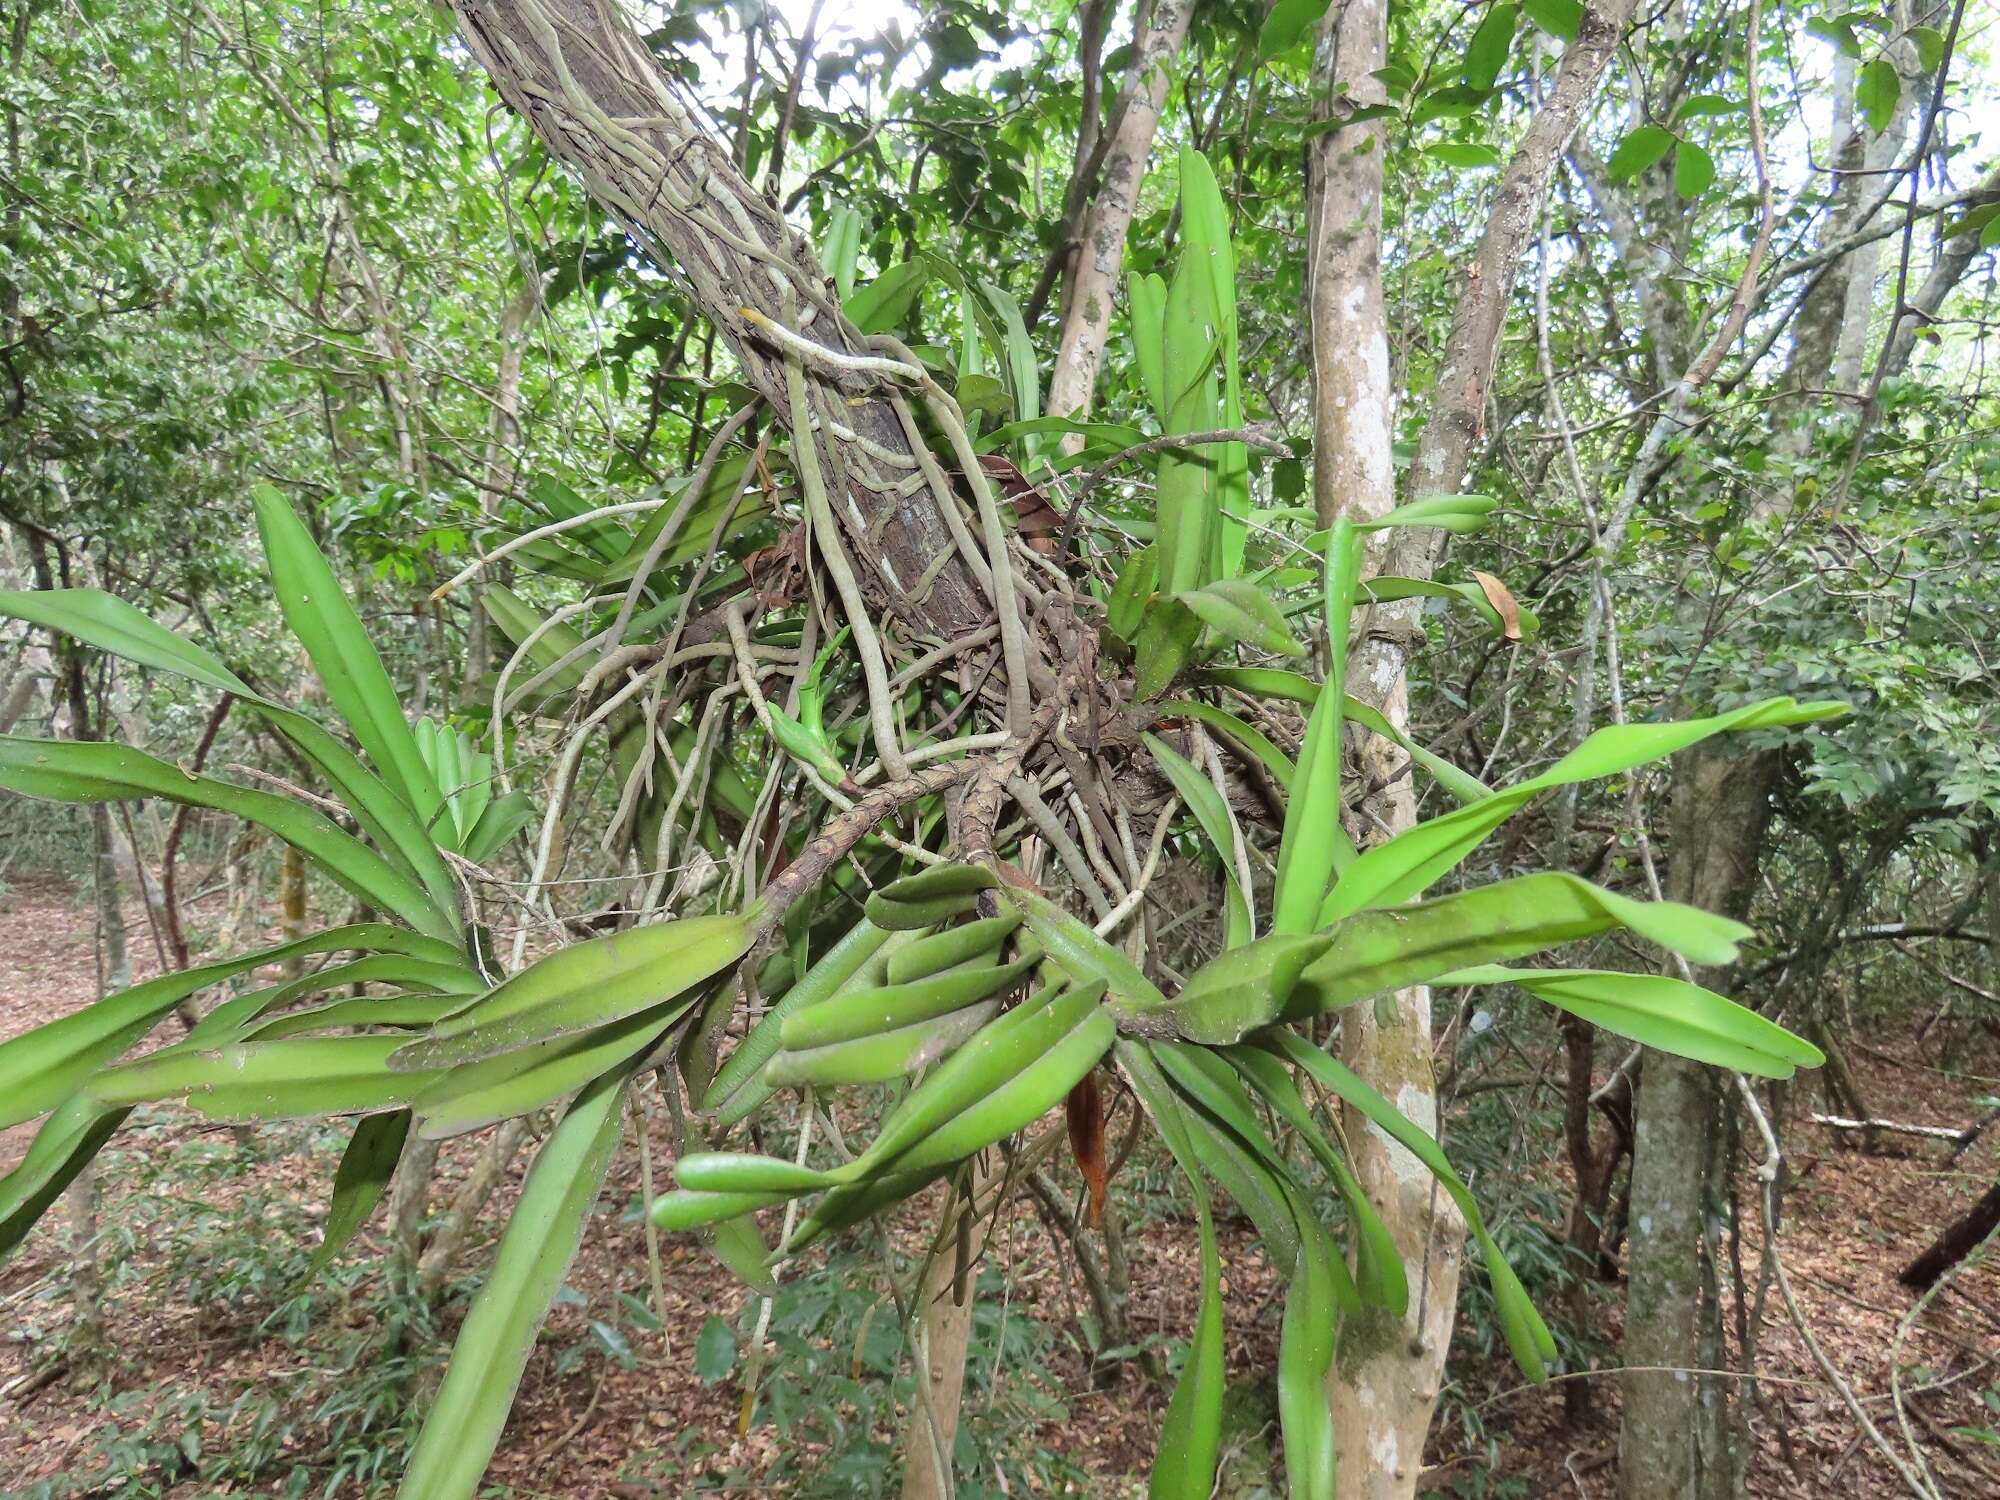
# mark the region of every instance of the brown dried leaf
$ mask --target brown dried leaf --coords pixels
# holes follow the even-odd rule
[[[1066,1116],[1069,1141],[1076,1161],[1089,1193],[1087,1228],[1099,1228],[1108,1182],[1104,1135],[1105,1118],[1101,1094],[1094,1069],[1080,1081],[1066,1098]]]
[[[1504,639],[1517,642],[1522,639],[1519,605],[1505,584],[1494,575],[1478,570],[1472,570],[1472,574],[1489,603],[1502,619]]]

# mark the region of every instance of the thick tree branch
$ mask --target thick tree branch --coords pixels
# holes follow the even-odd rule
[[[977,581],[954,551],[944,509],[959,502],[922,480],[902,488],[918,468],[908,435],[875,381],[854,372],[853,363],[868,358],[863,338],[835,305],[815,255],[777,209],[748,184],[724,147],[710,136],[617,6],[595,0],[450,0],[465,40],[502,95],[556,157],[570,167],[666,273],[684,285],[737,358],[745,378],[791,431],[814,422],[839,520],[869,564],[868,590],[911,623],[952,637],[982,624],[989,610]],[[807,371],[811,413],[795,410],[786,386],[784,352],[775,324],[831,353]]]

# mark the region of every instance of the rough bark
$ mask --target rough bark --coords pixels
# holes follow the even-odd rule
[[[1624,1353],[1625,1408],[1620,1440],[1621,1494],[1630,1500],[1715,1500],[1735,1494],[1741,1459],[1728,1416],[1727,1381],[1684,1373],[1710,1364],[1703,1351],[1718,1349],[1722,1313],[1716,1297],[1726,1269],[1708,1260],[1714,1225],[1725,1211],[1714,1170],[1721,1131],[1718,1075],[1705,1065],[1662,1053],[1648,1052],[1638,1093],[1630,1206],[1631,1248]],[[1747,910],[1754,890],[1779,762],[1768,754],[1741,756],[1713,741],[1683,753],[1676,763],[1667,894],[1675,899],[1740,918]],[[1696,981],[1727,991],[1726,976],[1697,970]]]
[[[1157,126],[1171,82],[1173,61],[1184,45],[1194,0],[1155,0],[1142,40],[1137,45],[1133,76],[1122,97],[1120,113],[1108,141],[1099,191],[1084,220],[1074,271],[1070,280],[1057,359],[1050,379],[1048,411],[1083,419],[1089,412],[1122,271],[1125,244]]]
[[[1382,123],[1366,120],[1315,137],[1309,149],[1308,291],[1314,379],[1315,504],[1322,520],[1377,515],[1394,504],[1392,399],[1380,268]],[[1342,1453],[1337,1482],[1342,1500],[1385,1500],[1413,1495],[1449,1341],[1463,1242],[1463,1222],[1423,1169],[1365,1120],[1349,1121],[1355,1169],[1412,1271],[1411,1309],[1400,1322],[1373,1311],[1344,1328],[1331,1396]],[[1588,11],[1561,64],[1549,101],[1533,120],[1501,177],[1478,248],[1467,269],[1412,471],[1416,495],[1457,492],[1476,438],[1514,281],[1556,163],[1587,110],[1633,7],[1633,0],[1607,0]],[[1421,1125],[1435,1131],[1438,1106],[1432,1060],[1430,991],[1418,986],[1343,1017],[1343,1049],[1350,1065]],[[1376,73],[1386,62],[1387,6],[1380,0],[1352,0],[1330,13],[1322,28],[1315,78],[1317,96],[1349,109],[1381,101]],[[1374,610],[1358,643],[1348,687],[1399,725],[1408,723],[1406,664],[1415,628],[1414,610]],[[1410,780],[1386,763],[1359,767],[1372,783],[1387,783],[1375,813],[1393,834],[1415,824]],[[1436,561],[1428,532],[1398,532],[1374,565],[1391,572],[1428,578]]]
[[[507,102],[664,271],[686,289],[736,357],[745,379],[789,430],[813,420],[840,522],[849,532],[873,592],[910,624],[955,636],[979,625],[988,610],[978,582],[954,548],[944,509],[957,501],[922,482],[901,495],[895,489],[914,466],[912,443],[892,404],[873,388],[855,405],[838,369],[818,360],[807,368],[808,413],[794,412],[787,391],[783,348],[768,328],[775,323],[842,357],[867,354],[866,340],[840,312],[811,247],[745,179],[723,146],[710,137],[618,7],[593,0],[451,0],[462,35]],[[926,590],[915,587],[942,558]]]

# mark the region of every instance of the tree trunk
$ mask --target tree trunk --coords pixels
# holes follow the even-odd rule
[[[1125,244],[1159,120],[1171,82],[1173,62],[1184,46],[1194,0],[1154,0],[1106,151],[1101,184],[1085,218],[1066,300],[1059,349],[1051,376],[1047,409],[1052,414],[1081,419],[1088,416],[1122,272]]]
[[[812,419],[837,518],[849,535],[872,594],[913,625],[955,636],[980,626],[989,609],[979,579],[956,548],[946,512],[958,499],[922,481],[902,490],[908,476],[922,477],[910,424],[875,383],[853,404],[840,365],[868,355],[868,343],[840,311],[811,247],[744,178],[723,147],[706,134],[619,8],[589,0],[451,0],[464,39],[505,98],[557,158],[578,172],[595,198],[620,220],[661,269],[685,288],[734,353],[746,380],[791,432]],[[794,412],[787,388],[785,350],[796,338],[827,352],[806,357],[807,413]]]
[[[1904,1286],[1927,1292],[1942,1276],[1968,1257],[1990,1236],[2000,1229],[2000,1182],[1996,1182],[1971,1210],[1941,1233],[1927,1249],[1904,1268],[1898,1279]]]
[[[541,305],[540,272],[531,266],[524,269],[522,286],[504,307],[497,336],[497,368],[489,415],[479,506],[483,518],[490,520],[514,488],[522,433],[520,418],[520,383],[528,324]],[[483,694],[483,680],[491,664],[491,625],[482,602],[490,580],[483,571],[471,581],[461,699],[471,705]]]
[[[1625,1411],[1620,1440],[1621,1493],[1629,1500],[1723,1500],[1739,1490],[1744,1455],[1730,1421],[1727,1380],[1684,1373],[1708,1366],[1722,1345],[1720,1291],[1726,1271],[1709,1257],[1726,1206],[1718,1180],[1721,1094],[1717,1074],[1707,1066],[1663,1053],[1648,1052],[1638,1090],[1630,1208],[1631,1250],[1624,1352]],[[1736,754],[1712,741],[1688,750],[1677,759],[1667,895],[1711,911],[1742,917],[1753,893],[1779,765],[1775,753]],[[1698,970],[1696,981],[1726,989],[1724,975]]]
[[[905,1437],[902,1500],[949,1500],[954,1492],[951,1464],[962,1400],[964,1370],[970,1342],[976,1299],[975,1283],[994,1192],[1004,1186],[1004,1172],[982,1171],[980,1157],[968,1166],[969,1192],[953,1197],[944,1244],[934,1257],[920,1294],[915,1377],[924,1387],[913,1400]],[[960,1282],[961,1260],[966,1269]]]
[[[1314,380],[1315,504],[1321,520],[1375,516],[1394,505],[1392,396],[1381,275],[1382,121],[1368,120],[1315,136],[1309,146],[1308,292]],[[1463,1240],[1463,1221],[1424,1169],[1364,1118],[1347,1120],[1355,1170],[1411,1271],[1411,1306],[1400,1323],[1372,1310],[1343,1330],[1330,1398],[1343,1457],[1336,1482],[1342,1500],[1397,1500],[1414,1494],[1451,1333]],[[1636,0],[1604,0],[1586,13],[1550,93],[1501,176],[1479,245],[1463,284],[1411,475],[1417,496],[1458,492],[1483,412],[1512,287],[1556,163],[1591,101]],[[1439,1106],[1432,1060],[1430,991],[1421,985],[1343,1015],[1342,1046],[1350,1065],[1422,1127],[1435,1133]],[[1320,110],[1361,108],[1384,100],[1375,72],[1387,62],[1387,7],[1383,0],[1350,0],[1323,21],[1314,78]],[[1398,605],[1374,610],[1356,649],[1347,687],[1401,727],[1408,722],[1406,666],[1416,632],[1416,610]],[[1383,786],[1375,813],[1392,835],[1415,825],[1414,788],[1377,738],[1362,745],[1362,775]],[[1431,532],[1401,531],[1369,562],[1374,570],[1428,578],[1436,564]]]

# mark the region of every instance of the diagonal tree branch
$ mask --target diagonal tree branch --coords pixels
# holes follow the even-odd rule
[[[748,382],[792,432],[811,421],[837,518],[866,566],[866,590],[913,626],[952,637],[979,626],[991,613],[980,583],[955,547],[945,508],[959,503],[919,466],[910,432],[878,380],[884,366],[837,305],[812,248],[748,182],[657,62],[614,0],[449,0],[467,44],[507,102],[660,267],[686,289],[736,357]],[[820,351],[805,372],[811,413],[795,411],[786,383],[786,345]]]

